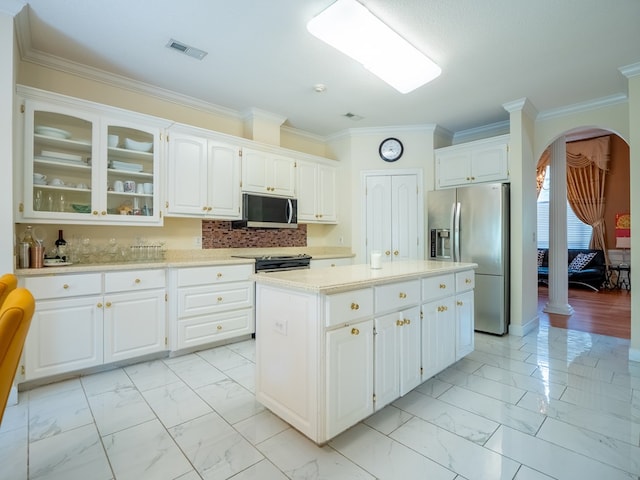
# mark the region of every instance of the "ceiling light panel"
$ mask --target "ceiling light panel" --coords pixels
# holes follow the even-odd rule
[[[367,69],[400,92],[407,93],[427,83],[441,74],[441,68],[376,17],[365,7],[355,0],[338,0],[307,23],[308,32],[359,62]]]

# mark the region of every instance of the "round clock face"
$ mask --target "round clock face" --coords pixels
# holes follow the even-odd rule
[[[384,160],[388,162],[393,162],[399,159],[402,155],[403,151],[403,146],[399,139],[393,138],[387,138],[380,143],[379,151],[380,157]]]

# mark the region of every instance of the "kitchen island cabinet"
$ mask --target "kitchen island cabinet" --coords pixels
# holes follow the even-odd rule
[[[421,309],[424,291],[430,291],[428,278],[447,276],[451,279],[450,299],[455,299],[456,274],[465,289],[464,295],[473,296],[473,270],[476,264],[440,262],[417,260],[385,264],[382,269],[374,270],[367,265],[357,265],[252,275],[256,285],[256,398],[268,408],[318,444],[322,444],[412,389],[452,363],[457,356],[457,342],[464,346],[461,353],[473,348],[468,331],[456,337],[458,316],[446,317],[455,324],[440,338],[448,344],[440,346],[449,353],[439,365],[424,370],[425,336],[429,341],[429,333],[422,334]],[[473,325],[473,302],[470,309],[465,309],[462,318]],[[466,296],[459,299],[465,303],[470,299]]]

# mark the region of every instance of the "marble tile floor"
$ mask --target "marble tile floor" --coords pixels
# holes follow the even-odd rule
[[[640,364],[628,361],[629,340],[543,326],[525,337],[476,335],[476,351],[322,447],[316,446],[254,400],[254,341],[247,341],[169,359],[148,362],[52,384],[20,393],[19,405],[8,407],[0,431],[0,480],[41,479],[128,479],[233,480],[320,479],[510,479],[525,480],[560,479],[638,479],[640,475]]]

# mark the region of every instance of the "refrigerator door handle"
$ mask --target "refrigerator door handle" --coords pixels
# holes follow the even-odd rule
[[[452,220],[453,242],[453,262],[461,262],[460,241],[460,226],[461,202],[455,202],[452,207]]]

